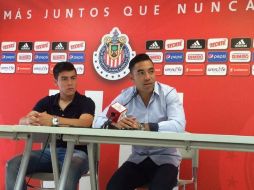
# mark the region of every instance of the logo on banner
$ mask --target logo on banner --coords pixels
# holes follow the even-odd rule
[[[185,65],[185,75],[192,75],[196,76],[199,75],[204,75],[205,71],[205,65],[203,64],[189,64]]]
[[[84,51],[85,49],[85,41],[70,41],[69,44],[69,51]]]
[[[208,64],[206,70],[206,74],[212,76],[225,76],[227,73],[227,65],[225,64]]]
[[[15,73],[15,64],[1,64],[0,67],[0,73],[10,74]]]
[[[163,53],[161,52],[146,52],[146,53],[150,58],[153,62],[154,63],[159,63],[163,62]]]
[[[250,64],[230,64],[229,67],[229,75],[236,76],[249,76],[250,74]]]
[[[32,72],[32,64],[25,64],[21,63],[23,64],[17,64],[16,67],[16,73],[27,74]]]
[[[118,80],[126,76],[129,72],[128,65],[130,60],[134,57],[136,53],[131,48],[129,44],[129,39],[127,35],[126,34],[122,34],[119,29],[116,27],[111,30],[110,34],[105,34],[101,40],[101,43],[98,49],[93,54],[93,62],[95,69],[100,76],[106,79],[111,80]]]
[[[249,51],[231,51],[230,54],[230,62],[250,62],[251,58],[251,52]]]
[[[227,49],[228,47],[228,39],[226,38],[210,38],[212,39],[208,39],[208,49]]]
[[[186,62],[198,62],[196,63],[204,62],[205,60],[205,52],[186,52]]]
[[[16,42],[2,42],[1,45],[1,50],[4,51],[16,51]]]
[[[75,63],[78,62],[85,62],[85,54],[83,53],[69,53],[68,56],[68,61]]]
[[[174,63],[183,63],[184,59],[184,53],[182,52],[166,52],[165,55],[165,62]]]
[[[183,75],[183,65],[165,65],[164,68],[164,75],[176,76]]]
[[[49,53],[35,53],[34,56],[34,62],[49,62]]]
[[[168,50],[183,50],[184,48],[184,40],[182,39],[168,39],[167,41],[166,39],[165,45],[165,49]]]
[[[149,40],[151,41],[147,41],[146,44],[146,49],[149,50],[159,50],[163,49],[163,41],[161,40]]]
[[[67,61],[67,54],[65,53],[51,53],[51,62],[60,62]]]
[[[231,39],[231,48],[250,48],[251,46],[251,38],[235,38]]]
[[[84,65],[82,64],[74,64],[74,66],[78,75],[84,74]]]
[[[32,62],[32,53],[18,53],[17,56],[17,61],[20,62]]]
[[[49,51],[50,47],[50,42],[48,41],[36,41],[34,44],[34,51]]]
[[[205,47],[205,40],[203,39],[190,39],[192,40],[187,40],[187,49],[204,49]]]
[[[1,61],[4,62],[15,62],[16,60],[16,54],[14,53],[2,53]]]
[[[47,64],[34,64],[33,67],[33,73],[36,74],[48,74],[49,69],[49,65]]]
[[[67,42],[52,42],[52,50],[56,51],[60,51],[67,50]]]
[[[207,57],[208,62],[227,62],[227,52],[208,52],[208,59]]]
[[[18,50],[23,51],[31,51],[33,47],[33,43],[31,42],[19,42],[18,49]]]

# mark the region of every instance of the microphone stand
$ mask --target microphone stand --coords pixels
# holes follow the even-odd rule
[[[112,124],[112,120],[115,116],[115,113],[113,112],[111,112],[110,117],[109,116],[108,121],[107,119],[101,127],[103,129],[108,129],[112,128],[111,122]]]

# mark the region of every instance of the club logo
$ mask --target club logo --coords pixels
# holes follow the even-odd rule
[[[94,52],[93,57],[93,62],[95,69],[100,76],[108,80],[118,80],[126,76],[129,72],[128,65],[130,60],[134,57],[136,53],[131,48],[129,44],[129,40],[127,35],[125,34],[121,34],[120,30],[116,27],[111,30],[110,34],[105,34],[101,40],[101,43],[98,49]]]

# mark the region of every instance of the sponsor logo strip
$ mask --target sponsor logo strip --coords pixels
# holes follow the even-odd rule
[[[226,38],[211,38],[209,39],[208,40],[208,49],[227,49],[228,47],[228,39]]]
[[[161,40],[149,40],[151,41],[147,41],[146,44],[146,50],[162,50],[163,48],[163,41]]]
[[[58,62],[67,61],[67,53],[51,53],[51,62]]]
[[[225,76],[227,73],[227,65],[225,64],[208,64],[206,68],[206,75],[215,76]]]
[[[227,62],[227,56],[228,58],[227,53],[228,52],[208,52],[207,57],[207,61],[210,62]]]
[[[230,64],[229,67],[229,75],[234,76],[249,76],[250,74],[250,64]]]
[[[70,41],[69,44],[69,51],[84,51],[85,49],[85,41]]]
[[[20,62],[32,62],[32,53],[18,53],[17,56],[17,61]]]
[[[178,76],[183,75],[183,65],[177,65],[173,64],[175,65],[165,65],[164,68],[164,75],[174,76]]]
[[[50,49],[50,42],[48,41],[36,41],[34,44],[34,51],[49,51]]]
[[[184,53],[182,52],[166,52],[165,55],[165,62],[172,63],[183,63],[184,59]]]
[[[47,64],[34,64],[33,67],[33,73],[36,74],[48,74],[49,69],[49,65]]]
[[[205,52],[186,52],[186,62],[194,63],[195,62],[200,63],[205,62]]]
[[[82,64],[74,64],[74,66],[76,69],[78,75],[84,74],[84,65]]]
[[[183,50],[184,48],[184,40],[182,39],[168,39],[167,41],[166,39],[165,45],[165,49],[168,50]]]
[[[85,54],[83,53],[69,53],[68,56],[68,61],[75,63],[80,62],[78,63],[82,62],[85,62]]]
[[[14,53],[2,53],[1,60],[3,62],[16,62],[16,54]]]
[[[204,75],[205,73],[205,65],[203,64],[189,64],[185,65],[185,70],[184,74],[188,76],[192,75],[195,76],[200,75]]]
[[[28,74],[32,73],[32,64],[17,64],[16,67],[16,73],[21,74]]]
[[[250,62],[251,58],[251,52],[249,51],[231,51],[230,54],[230,62]]]
[[[8,74],[12,74],[15,73],[15,64],[1,64],[0,67],[0,73]]]
[[[163,60],[163,53],[161,52],[146,52],[146,53],[154,63],[161,63]]]
[[[1,50],[4,51],[16,51],[16,42],[2,42],[1,45]]]

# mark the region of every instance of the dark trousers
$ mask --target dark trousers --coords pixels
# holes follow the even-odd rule
[[[138,164],[126,161],[113,175],[107,185],[107,190],[133,190],[138,187],[140,187],[144,185],[148,186],[149,190],[171,190],[177,185],[177,180],[178,168],[171,164],[165,164],[158,166],[148,157],[145,160]]]

